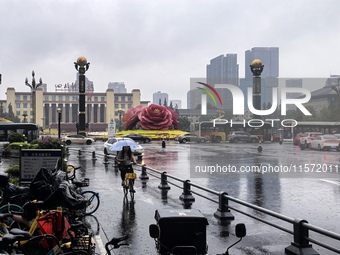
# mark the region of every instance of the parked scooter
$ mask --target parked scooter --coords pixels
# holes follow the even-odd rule
[[[155,217],[157,224],[151,224],[149,227],[149,233],[151,237],[155,239],[157,255],[181,255],[185,254],[198,255],[204,255],[208,254],[208,244],[206,240],[206,227],[208,224],[206,217],[197,210],[169,209],[171,210],[156,210]],[[235,228],[236,236],[240,238],[238,241],[228,247],[226,252],[218,255],[229,255],[229,249],[241,241],[246,234],[246,229],[244,224],[237,224]]]

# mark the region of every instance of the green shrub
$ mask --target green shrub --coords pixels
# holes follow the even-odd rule
[[[25,136],[22,134],[15,132],[11,133],[8,137],[8,139],[9,143],[18,142],[24,142],[25,140]]]
[[[30,148],[30,144],[23,142],[13,142],[8,145],[10,146],[7,146],[7,148],[12,149],[20,149],[20,147],[23,149],[28,149]]]
[[[15,185],[19,185],[20,170],[19,165],[20,164],[15,164],[17,165],[13,165],[9,167],[9,168],[4,171],[7,175],[8,173],[9,181],[9,182],[15,184]]]

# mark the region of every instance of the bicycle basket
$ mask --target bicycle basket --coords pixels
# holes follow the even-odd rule
[[[93,254],[93,253],[95,250],[95,242],[92,236],[93,235],[83,235],[85,236],[77,237],[73,238],[72,245],[72,249],[73,251],[80,250],[84,250],[89,252],[89,254]]]
[[[89,186],[89,182],[90,182],[89,178],[84,178],[84,179],[80,181],[76,180],[73,180],[73,184],[77,186],[78,187],[87,187]]]
[[[136,179],[137,178],[137,174],[135,173],[126,173],[125,177],[128,179]]]

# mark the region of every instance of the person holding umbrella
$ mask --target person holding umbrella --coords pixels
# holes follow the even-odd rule
[[[124,182],[126,173],[134,173],[131,163],[136,164],[137,164],[136,160],[132,153],[130,146],[126,145],[125,144],[122,148],[122,149],[118,154],[116,158],[116,159],[120,164],[119,163],[119,168],[121,172],[122,185],[124,185]]]

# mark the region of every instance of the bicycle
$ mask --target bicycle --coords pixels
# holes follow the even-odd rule
[[[124,198],[128,199],[127,198],[128,193],[130,193],[131,202],[132,201],[134,201],[134,192],[135,194],[134,185],[134,181],[137,177],[137,174],[133,172],[132,163],[129,163],[131,164],[124,166],[120,166],[126,168],[125,178],[123,182],[123,186]]]
[[[29,231],[10,227],[5,223],[5,219],[9,218],[18,221],[18,220],[22,221],[21,217],[15,212],[11,213],[0,214],[0,228],[2,232],[0,242],[0,247],[5,250],[0,252],[3,254],[18,254],[15,252],[20,252],[20,254],[44,254],[50,255],[59,254],[84,254],[91,255],[95,253],[95,243],[92,237],[92,234],[89,234],[87,227],[81,222],[69,225],[68,221],[62,231],[60,228],[61,226],[49,228],[50,221],[57,218],[51,217],[55,213],[61,213],[61,208],[57,208],[59,209],[50,211],[46,210],[38,210],[36,214],[37,215],[30,226]],[[51,218],[46,218],[50,212]],[[66,218],[61,221],[66,223]],[[32,247],[36,247],[33,250]]]
[[[99,193],[89,190],[85,190],[85,191],[80,188],[84,187],[88,187],[89,185],[89,178],[85,178],[82,180],[77,180],[76,177],[76,170],[80,169],[82,167],[77,167],[71,164],[68,165],[67,174],[67,180],[72,182],[71,183],[75,186],[75,191],[80,195],[84,197],[88,202],[86,207],[84,210],[80,210],[81,213],[85,215],[90,215],[94,213],[99,207],[100,203]]]

